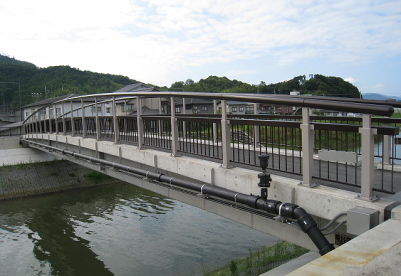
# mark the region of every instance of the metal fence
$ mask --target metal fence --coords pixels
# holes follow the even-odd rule
[[[0,136],[20,136],[22,134],[21,131],[21,127],[0,127]]]

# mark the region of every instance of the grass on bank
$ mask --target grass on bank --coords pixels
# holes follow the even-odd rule
[[[242,259],[233,259],[229,261],[222,267],[211,270],[203,266],[203,276],[223,276],[228,275],[237,276],[248,275],[246,276],[259,275],[285,263],[308,252],[308,250],[293,244],[283,241],[271,247],[261,246],[253,249],[249,249],[249,256]]]
[[[86,173],[84,176],[85,178],[94,182],[95,183],[99,183],[105,181],[111,180],[112,178],[112,177],[105,174],[98,172],[94,171],[92,172]]]

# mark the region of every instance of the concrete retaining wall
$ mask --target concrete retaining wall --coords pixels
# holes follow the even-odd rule
[[[115,179],[110,179],[109,180],[96,182],[84,175],[94,171],[84,167],[83,167],[65,160],[57,160],[55,161],[49,161],[45,162],[20,164],[12,166],[4,166],[0,167],[0,200],[12,199],[40,195],[65,191],[70,190],[86,188],[120,182]]]
[[[57,158],[50,154],[45,152],[36,150],[31,148],[22,147],[20,144],[20,137],[15,136],[13,137],[0,137],[0,166],[11,165],[15,165],[25,163],[51,161]]]

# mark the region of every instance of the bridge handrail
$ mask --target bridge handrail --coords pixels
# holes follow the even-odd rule
[[[247,124],[254,126],[267,125],[275,125],[277,121],[267,122],[261,119],[269,118],[269,115],[229,115],[225,106],[221,109],[223,114],[203,114],[199,116],[210,116],[209,120],[203,120],[196,115],[190,114],[175,114],[175,103],[174,98],[195,98],[226,101],[240,101],[250,103],[261,103],[302,107],[302,116],[291,116],[284,119],[294,119],[298,121],[287,121],[285,127],[302,129],[302,137],[303,181],[307,186],[312,184],[313,155],[314,151],[313,142],[313,136],[314,130],[318,131],[327,129],[324,123],[317,122],[319,117],[311,116],[311,108],[320,108],[331,110],[361,113],[362,126],[349,124],[339,125],[337,129],[348,130],[352,129],[354,133],[358,132],[362,134],[362,145],[370,145],[362,148],[362,155],[373,160],[372,147],[375,134],[395,135],[398,129],[379,126],[372,126],[372,115],[391,116],[394,112],[393,106],[398,106],[398,102],[388,101],[373,102],[359,99],[324,98],[318,97],[280,95],[262,94],[240,94],[218,93],[192,92],[140,92],[120,92],[96,94],[71,97],[56,101],[40,108],[30,115],[23,123],[28,131],[46,131],[47,120],[49,120],[49,130],[53,129],[50,120],[56,119],[56,130],[58,134],[58,119],[63,118],[63,134],[71,130],[73,136],[76,128],[81,132],[84,138],[86,134],[86,123],[84,118],[90,118],[95,116],[85,116],[85,108],[103,104],[113,101],[113,114],[109,122],[100,124],[98,119],[104,117],[98,115],[98,110],[96,109],[96,120],[87,124],[96,125],[96,133],[92,130],[91,135],[97,134],[95,139],[100,139],[102,127],[107,127],[109,135],[114,135],[115,144],[119,142],[119,118],[125,119],[123,115],[117,117],[116,112],[117,103],[137,98],[139,107],[143,107],[140,103],[142,98],[170,98],[171,113],[166,116],[162,114],[146,116],[141,115],[141,108],[137,109],[136,122],[138,128],[137,132],[139,148],[143,148],[145,136],[142,128],[144,120],[152,120],[152,116],[158,120],[171,120],[170,129],[172,155],[177,156],[179,143],[178,122],[184,125],[186,120],[191,121],[188,117],[195,117],[192,121],[201,123],[206,122],[213,124],[213,133],[219,133],[215,128],[219,124],[222,153],[223,167],[229,168],[231,160],[230,145],[230,124],[242,125]],[[41,111],[62,103],[62,113],[58,117],[56,111],[53,119],[50,115],[42,118]],[[369,184],[362,191],[362,197],[369,199],[372,195],[373,186],[370,175],[368,180],[362,179]],[[369,174],[368,172],[373,171],[373,163],[362,162],[362,177]],[[74,119],[74,112],[82,110],[80,117],[81,121]],[[64,103],[71,103],[71,110],[65,112]],[[94,103],[84,104],[84,99],[94,98]],[[81,100],[81,106],[74,108],[73,101]],[[73,120],[66,125],[66,119],[69,114]],[[249,134],[245,134],[244,138],[250,140]],[[240,116],[249,120],[238,120]],[[215,142],[217,137],[212,137]],[[214,107],[216,113],[216,101]],[[337,116],[334,120],[340,120]],[[38,125],[37,121],[42,121]]]

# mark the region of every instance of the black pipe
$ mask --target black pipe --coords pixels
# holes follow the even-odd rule
[[[323,255],[334,249],[333,245],[329,243],[317,226],[316,222],[314,220],[305,210],[297,205],[289,203],[283,203],[280,201],[265,199],[252,194],[248,195],[223,188],[209,185],[196,183],[181,179],[167,176],[160,173],[156,173],[112,162],[97,158],[87,156],[82,154],[69,151],[27,140],[21,139],[22,142],[29,143],[68,155],[87,160],[111,167],[121,170],[129,172],[162,182],[179,186],[188,189],[194,190],[203,194],[207,194],[238,203],[246,205],[252,208],[263,210],[271,214],[275,214],[294,219],[296,219],[301,228],[311,239],[318,249],[320,254]]]

